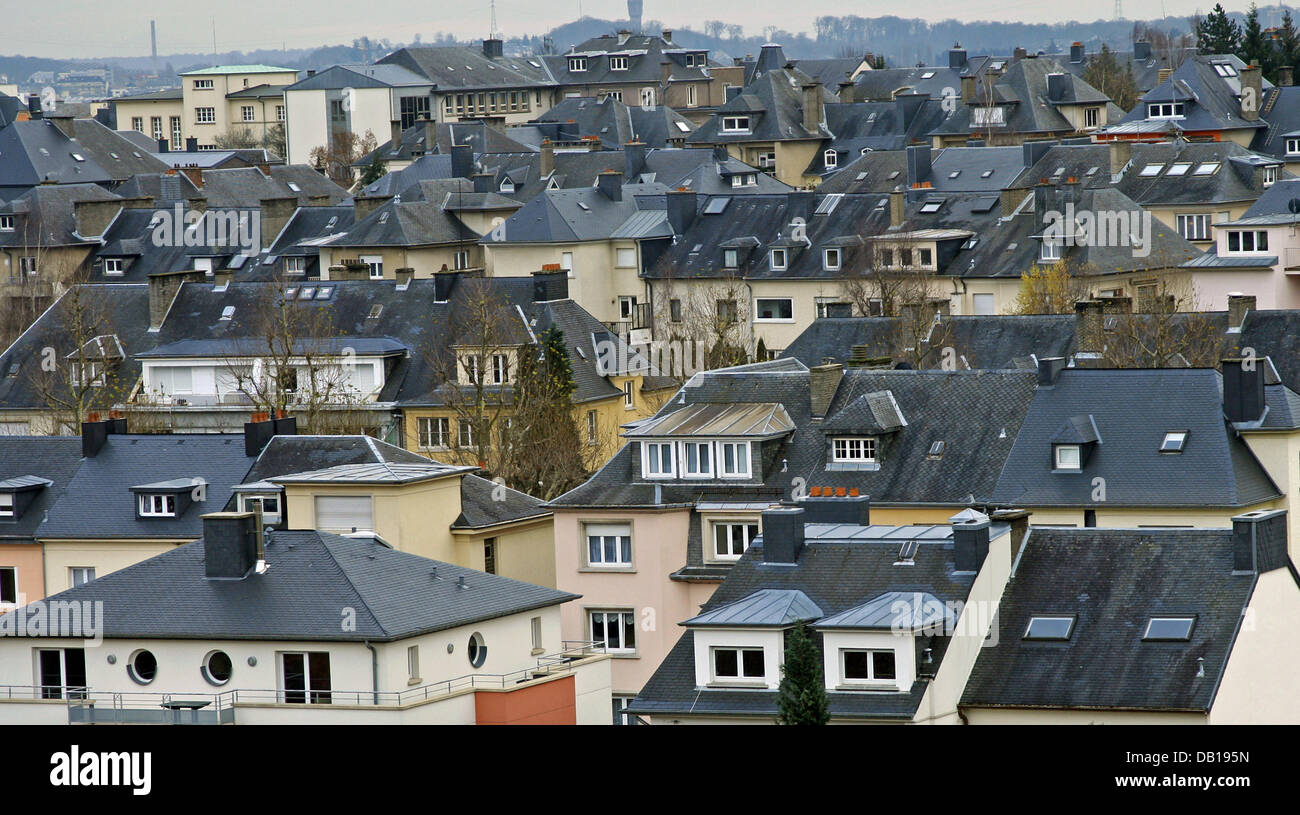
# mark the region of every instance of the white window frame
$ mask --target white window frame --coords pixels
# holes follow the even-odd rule
[[[14,232],[14,215],[0,215],[0,232]]]
[[[723,478],[751,478],[752,456],[749,442],[745,441],[736,442],[730,441],[717,441],[716,459],[719,476]],[[728,456],[730,452],[733,466],[728,469]]]
[[[629,379],[624,382],[622,387],[624,395],[624,405],[625,409],[631,409],[635,407],[634,385],[633,380]]]
[[[846,436],[832,438],[832,461],[847,463],[875,463],[877,459],[877,453],[878,441],[876,437],[868,436]]]
[[[710,559],[716,561],[737,561],[759,535],[759,520],[755,518],[747,520],[727,519],[711,521],[711,534],[712,545],[710,551]],[[725,530],[727,552],[718,552],[719,543],[718,536],[720,532]],[[740,543],[740,552],[734,552],[736,543]]]
[[[301,256],[287,256],[285,259],[285,270],[287,274],[292,274],[296,275],[305,274],[307,257]]]
[[[572,73],[581,72],[585,72],[587,69],[587,57],[569,57],[567,61],[567,70]]]
[[[1058,239],[1050,238],[1045,238],[1041,241],[1039,261],[1045,263],[1053,263],[1061,260],[1062,254],[1062,244]]]
[[[751,684],[766,680],[766,649],[760,646],[709,646],[709,678],[712,683],[723,684]],[[717,664],[718,655],[723,652],[735,652],[737,674],[733,676],[719,674]],[[744,656],[746,652],[758,652],[762,657],[762,672],[756,675],[745,673]]]
[[[609,71],[628,71],[629,61],[627,56],[610,56],[609,61]]]
[[[725,248],[723,251],[723,264],[724,268],[735,269],[739,267],[739,253],[737,249],[731,248]]]
[[[383,255],[361,255],[358,260],[369,268],[368,275],[370,280],[383,279]]]
[[[120,276],[124,274],[124,264],[125,262],[123,258],[104,258],[103,274],[107,276]]]
[[[69,579],[69,587],[75,588],[85,584],[95,579],[95,567],[68,567]]]
[[[845,685],[875,687],[882,686],[897,686],[900,660],[899,653],[896,649],[879,648],[840,648],[838,657],[840,680]],[[851,653],[868,653],[867,661],[869,677],[865,678],[859,677],[851,678],[847,676],[846,663],[846,656]],[[894,661],[894,677],[877,677],[875,659],[877,654],[890,654]]]
[[[1067,445],[1059,444],[1053,446],[1053,455],[1054,469],[1062,471],[1069,471],[1076,472],[1081,470],[1082,464],[1082,449],[1080,445]]]
[[[260,511],[264,522],[271,523],[278,523],[282,520],[283,500],[279,494],[272,494],[260,493],[258,494],[241,494],[239,499],[240,509],[245,512]],[[268,509],[268,504],[272,505],[274,509]]]
[[[633,568],[634,560],[632,526],[631,522],[586,522],[582,524],[583,561],[588,568],[608,570],[627,570]],[[593,558],[593,540],[596,544],[595,557]],[[610,545],[614,546],[611,555]]]
[[[722,116],[722,133],[750,133],[750,117],[746,116]]]
[[[11,518],[16,516],[16,494],[13,492],[0,492],[0,517]]]
[[[509,380],[510,367],[508,354],[498,353],[491,356],[491,370],[492,384],[506,384]]]
[[[588,637],[593,641],[597,640],[595,633],[597,616],[602,617],[602,627],[606,634],[604,641],[606,652],[616,654],[631,654],[636,653],[636,631],[637,623],[635,609],[627,608],[611,608],[607,609],[588,609],[587,614]],[[611,647],[609,635],[611,618],[616,621],[617,645]],[[628,622],[631,622],[632,641],[629,645],[625,636],[628,630]]]
[[[198,90],[207,90],[214,89],[214,80],[209,78],[207,79],[195,79],[194,82],[193,89]]]
[[[840,270],[842,263],[842,252],[840,248],[836,247],[830,247],[823,250],[823,269],[826,271],[835,271]]]
[[[19,578],[17,566],[0,566],[0,573],[9,572],[13,591],[12,599],[6,599],[2,593],[0,593],[0,607],[6,607],[17,606],[19,601]]]
[[[823,157],[823,164],[826,169],[833,169],[838,167],[838,153],[833,149],[824,150]]]
[[[787,297],[764,297],[760,298],[755,298],[754,307],[754,323],[789,323],[794,322],[794,317],[793,298]],[[789,304],[790,317],[763,317],[759,316],[762,310],[760,304],[763,302],[777,302],[784,301]]]
[[[247,123],[256,122],[256,114],[255,107],[251,105],[243,105],[241,108],[241,121]]]
[[[769,262],[771,270],[776,271],[786,270],[788,266],[788,250],[784,248],[772,248],[769,253]]]
[[[682,478],[695,479],[706,479],[714,477],[715,466],[712,441],[682,441],[678,452],[679,462],[679,470]]]
[[[1100,107],[1088,107],[1084,109],[1084,129],[1094,129],[1099,126],[1100,116]]]
[[[177,517],[176,504],[176,495],[168,493],[141,493],[138,497],[138,508],[140,517]]]
[[[1300,138],[1287,138],[1285,150],[1287,155],[1296,155],[1300,154]]]
[[[1148,103],[1148,119],[1167,119],[1184,118],[1185,112],[1184,102],[1157,102],[1159,103]]]
[[[1225,252],[1229,254],[1262,254],[1268,252],[1268,230],[1227,230],[1225,241]],[[1235,236],[1237,243],[1237,249],[1231,246]],[[1248,249],[1246,243],[1250,244]]]
[[[1209,213],[1186,213],[1176,215],[1176,224],[1179,232],[1186,241],[1207,241],[1211,239],[1210,218]]]
[[[215,107],[195,107],[195,118],[196,124],[215,124],[216,120],[215,111]]]
[[[644,478],[673,478],[676,474],[676,444],[670,441],[654,441],[650,442],[642,442],[642,473]],[[665,452],[667,456],[666,467],[664,460]]]

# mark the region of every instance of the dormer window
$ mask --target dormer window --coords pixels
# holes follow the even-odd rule
[[[779,271],[786,270],[788,265],[788,251],[783,248],[774,248],[770,250],[770,268],[774,271]]]
[[[720,475],[725,478],[743,478],[750,477],[749,442],[718,442],[719,452]]]
[[[823,268],[827,271],[838,271],[841,267],[841,250],[838,248],[826,248],[823,253]]]
[[[1062,242],[1058,239],[1044,239],[1041,244],[1040,259],[1041,262],[1052,263],[1060,260],[1062,255]]]
[[[682,442],[682,476],[688,478],[707,478],[713,476],[712,447],[712,442]]]
[[[722,131],[725,133],[748,133],[750,129],[750,120],[748,116],[724,116],[722,120]]]
[[[1269,187],[1276,183],[1277,179],[1277,166],[1267,166],[1262,169],[1262,185],[1265,187]]]
[[[974,127],[999,126],[1005,124],[1005,120],[1004,107],[976,107],[972,109]]]
[[[586,57],[569,57],[567,61],[568,69],[571,72],[585,72],[587,69],[587,61]]]
[[[826,169],[833,169],[837,167],[838,163],[838,154],[834,149],[824,151],[823,159],[824,165]]]
[[[1175,102],[1165,102],[1163,103],[1153,103],[1148,105],[1148,119],[1173,118],[1182,118],[1185,113],[1184,103]]]
[[[0,517],[6,517],[10,518],[15,517],[15,495],[11,492],[0,492]]]
[[[10,215],[0,215],[0,232],[10,232],[14,231],[14,216]]]
[[[1054,454],[1055,470],[1079,471],[1081,467],[1081,449],[1079,445],[1054,445]]]
[[[1245,253],[1264,252],[1268,250],[1268,232],[1264,230],[1231,230],[1226,233],[1227,253]]]
[[[261,512],[263,523],[276,524],[280,523],[282,519],[281,498],[278,494],[246,494],[240,496],[240,509],[244,512]]]
[[[766,676],[764,652],[763,648],[734,648],[716,647],[711,649],[712,679],[716,682],[743,682],[762,681]]]
[[[1300,138],[1286,138],[1286,153],[1289,155],[1295,155],[1300,154]]]
[[[1160,453],[1182,453],[1188,435],[1187,431],[1172,431],[1166,433],[1161,444],[1160,449]]]
[[[893,685],[897,678],[896,652],[892,650],[876,649],[839,649],[841,673],[845,684],[869,684],[883,682]]]
[[[730,269],[734,269],[738,267],[738,250],[734,249],[724,249],[723,254],[723,259],[724,267]]]
[[[611,71],[625,71],[628,69],[629,61],[627,56],[611,56],[609,59],[609,67]]]
[[[670,478],[675,475],[674,458],[674,444],[670,442],[645,442],[643,446],[643,455],[642,460],[644,477],[651,478]]]
[[[876,461],[876,439],[872,437],[847,437],[834,439],[832,444],[833,462],[864,462],[868,463]]]
[[[176,496],[172,494],[146,494],[138,495],[139,509],[139,516],[144,517],[176,517]]]

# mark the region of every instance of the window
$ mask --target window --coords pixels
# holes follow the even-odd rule
[[[261,512],[263,523],[279,523],[281,519],[280,495],[242,495],[240,501],[242,510],[248,512]]]
[[[133,653],[127,662],[127,672],[129,677],[138,684],[149,684],[156,678],[158,665],[155,655],[147,649],[140,649]]]
[[[788,251],[784,248],[774,248],[770,250],[770,268],[775,271],[778,271],[787,269],[788,257]]]
[[[329,496],[319,495],[314,497],[315,519],[315,528],[326,531],[345,532],[374,530],[372,501],[370,496]]]
[[[1185,641],[1189,640],[1194,625],[1195,617],[1151,617],[1149,621],[1143,637],[1143,641]]]
[[[418,645],[412,645],[407,647],[408,678],[408,683],[413,684],[420,681],[419,658],[419,649]]]
[[[826,169],[833,169],[837,167],[838,161],[837,152],[834,150],[825,150],[823,156],[823,161]]]
[[[693,84],[687,86],[687,107],[694,107],[698,105],[697,87]]]
[[[618,248],[616,251],[616,266],[620,268],[636,268],[636,250],[633,248]]]
[[[1288,138],[1286,141],[1286,153],[1290,155],[1300,154],[1300,138]]]
[[[503,384],[508,381],[509,373],[509,357],[505,354],[493,354],[491,358],[492,368],[492,384]]]
[[[745,133],[749,132],[750,126],[750,121],[748,116],[724,116],[722,120],[722,132]]]
[[[82,388],[91,387],[103,387],[106,383],[107,372],[102,362],[91,361],[89,362],[72,362],[69,366],[70,381],[74,387]]]
[[[472,422],[463,419],[458,421],[458,445],[463,448],[473,447],[474,443],[474,431]]]
[[[633,610],[592,611],[589,615],[591,641],[603,646],[607,652],[622,653],[634,652],[636,646],[635,635],[635,615]]]
[[[1036,616],[1031,618],[1023,638],[1031,640],[1066,640],[1070,638],[1075,621],[1075,616]]]
[[[1182,453],[1188,435],[1187,431],[1172,431],[1165,434],[1159,449],[1161,453]]]
[[[669,306],[670,316],[670,322],[680,323],[682,320],[682,303],[680,299],[675,298],[670,300]]]
[[[622,388],[624,395],[624,406],[627,410],[633,408],[635,404],[634,393],[634,382],[629,379],[623,383]]]
[[[765,669],[764,648],[718,648],[711,648],[713,681],[761,680],[765,678]]]
[[[922,248],[917,250],[918,258],[918,265],[923,268],[930,268],[933,264],[933,251],[928,248]]]
[[[895,651],[886,649],[840,649],[841,674],[845,683],[893,681],[897,679],[897,665]]]
[[[430,98],[426,96],[407,96],[401,98],[399,102],[400,126],[403,130],[413,127],[418,120],[430,118]]]
[[[628,69],[629,62],[627,56],[611,56],[609,59],[609,67],[611,71],[624,71]]]
[[[200,670],[202,676],[209,684],[220,686],[226,684],[233,675],[233,662],[227,653],[219,650],[214,650],[206,655]]]
[[[0,215],[0,232],[10,232],[14,231],[14,217],[11,215]]]
[[[675,475],[674,462],[674,445],[670,442],[646,442],[642,444],[643,450],[643,475],[648,478],[663,477],[671,477]]]
[[[139,498],[139,515],[143,517],[176,517],[176,496],[171,494],[141,494]]]
[[[735,300],[716,300],[715,307],[718,320],[724,324],[728,324],[736,322],[738,318],[738,308]]]
[[[369,279],[381,279],[384,277],[383,270],[383,260],[382,256],[374,255],[364,255],[359,258],[361,263],[365,264],[369,270]]]
[[[1059,470],[1081,470],[1081,448],[1077,445],[1056,445],[1054,448],[1054,454],[1055,468]]]
[[[714,555],[717,559],[728,560],[738,559],[747,549],[752,542],[758,535],[758,523],[746,522],[741,523],[715,522],[713,526],[714,544]]]
[[[879,264],[882,268],[893,266],[893,250],[890,248],[878,248],[877,252],[879,259]]]
[[[1194,176],[1209,176],[1214,174],[1218,169],[1221,163],[1217,162],[1206,162],[1198,165],[1194,172]]]
[[[976,127],[997,126],[1003,125],[1005,121],[1004,109],[1001,107],[975,107],[972,109],[973,117],[973,122]]]
[[[467,656],[472,667],[477,668],[482,667],[485,662],[487,655],[487,648],[483,636],[478,632],[474,632],[470,637],[467,646]]]
[[[1251,253],[1268,251],[1268,232],[1263,230],[1253,231],[1232,230],[1227,232],[1227,251],[1235,253]]]
[[[645,87],[640,89],[640,103],[642,107],[653,107],[656,103],[656,92],[654,87]]]
[[[16,567],[0,567],[0,605],[17,605],[18,601],[18,588],[16,571]]]
[[[303,256],[293,256],[285,258],[285,267],[286,273],[296,275],[301,275],[305,274],[307,257]]]
[[[1051,262],[1060,261],[1062,254],[1062,244],[1060,239],[1052,238],[1043,239],[1041,244],[1040,259],[1041,262]]]
[[[729,248],[723,250],[723,263],[725,268],[734,269],[738,267],[738,250]]]
[[[823,251],[823,269],[829,271],[835,271],[841,269],[841,250],[838,248],[828,248]]]
[[[793,312],[792,299],[787,298],[756,299],[755,309],[756,309],[755,321],[787,321],[793,319]]]
[[[617,524],[600,524],[594,523],[583,526],[587,542],[587,558],[589,566],[626,568],[632,566],[631,539],[631,525],[627,523]]]
[[[1090,107],[1084,109],[1084,127],[1087,129],[1093,129],[1099,126],[1100,107]]]
[[[215,123],[215,108],[211,107],[195,107],[196,124],[210,124]]]
[[[1176,224],[1179,232],[1184,239],[1191,241],[1205,241],[1210,239],[1210,225],[1209,214],[1181,214],[1176,216]]]
[[[840,462],[874,462],[876,458],[876,439],[872,437],[862,437],[860,438],[837,438],[833,440],[833,461]]]
[[[711,456],[712,444],[708,442],[683,442],[682,447],[682,477],[693,478],[711,477],[713,473]]]
[[[142,116],[132,117],[132,130],[143,133],[144,131],[144,120]]]
[[[567,271],[569,279],[574,277],[573,252],[563,252],[560,260],[561,269]]]
[[[23,256],[19,258],[20,280],[24,280],[36,277],[39,271],[38,260],[36,256]]]
[[[38,667],[42,699],[61,699],[66,697],[63,691],[67,690],[67,698],[84,698],[86,684],[85,654],[83,648],[67,648],[63,649],[42,649],[37,652]]]
[[[1170,165],[1169,169],[1166,174],[1167,177],[1172,176],[1185,176],[1192,166],[1190,162],[1178,162]]]
[[[69,567],[69,582],[71,587],[75,588],[95,580],[95,567]]]
[[[1184,116],[1184,107],[1183,103],[1168,102],[1164,103],[1153,103],[1148,105],[1148,119],[1167,118],[1180,118]]]
[[[619,315],[621,320],[631,320],[635,309],[636,301],[636,296],[619,296],[618,301]]]
[[[195,79],[193,88],[197,90],[208,89],[214,89],[214,79]]]
[[[749,442],[718,442],[718,452],[722,476],[741,478],[750,477]]]
[[[586,57],[569,57],[567,61],[567,67],[569,72],[585,72],[587,69],[587,61]]]
[[[104,274],[110,276],[121,276],[124,272],[124,259],[120,258],[105,258],[103,270]]]
[[[151,118],[151,134],[155,141],[160,141],[163,137],[163,122],[162,117],[156,116]]]
[[[284,105],[276,105],[275,108],[276,120],[279,122],[286,122],[286,109]]]
[[[250,105],[246,105],[241,107],[241,120],[244,122],[255,122],[255,107]]]
[[[281,654],[281,674],[283,701],[289,704],[328,704],[332,701],[330,692],[331,684],[329,652],[298,652]]]
[[[1164,163],[1153,163],[1145,165],[1139,173],[1140,177],[1153,177],[1159,175],[1164,166]]]
[[[1277,180],[1277,166],[1267,166],[1262,169],[1262,185],[1265,187],[1271,187]]]
[[[14,504],[14,493],[10,492],[4,492],[0,494],[0,517],[14,517],[15,513]]]
[[[634,697],[630,696],[611,696],[613,713],[613,724],[619,726],[628,726],[635,725],[639,723],[636,716],[628,713],[627,710]]]

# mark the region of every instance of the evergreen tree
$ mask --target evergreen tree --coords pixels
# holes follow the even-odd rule
[[[1240,27],[1237,23],[1229,18],[1226,11],[1221,4],[1216,4],[1213,11],[1198,23],[1196,32],[1197,48],[1201,54],[1235,54],[1240,50],[1242,35]]]
[[[510,422],[502,431],[502,444],[510,452],[511,476],[506,480],[512,487],[546,499],[553,498],[583,483],[588,476],[583,459],[584,441],[574,414],[571,396],[576,388],[572,366],[564,341],[564,333],[553,325],[538,337],[537,344],[523,345],[519,352],[518,375],[513,387],[515,410]]]
[[[386,168],[384,164],[380,159],[378,151],[376,152],[371,160],[364,169],[361,176],[360,183],[363,187],[368,186],[386,175]]]
[[[1271,45],[1265,38],[1259,20],[1257,7],[1253,2],[1247,15],[1239,50],[1236,52],[1243,62],[1260,66],[1265,76],[1273,76],[1275,53]]]
[[[826,725],[830,720],[829,705],[825,689],[823,660],[805,624],[801,623],[786,636],[785,663],[782,668],[782,678],[779,688],[778,708],[779,712],[778,723],[786,725]]]
[[[1300,61],[1300,34],[1297,30],[1289,9],[1284,12],[1282,20],[1282,25],[1278,34],[1278,51],[1277,55],[1278,65],[1294,68]]]

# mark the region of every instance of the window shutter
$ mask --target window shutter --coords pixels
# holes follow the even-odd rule
[[[317,496],[315,499],[316,527],[321,530],[350,532],[352,529],[374,531],[373,520],[372,502],[370,497],[336,496]]]

